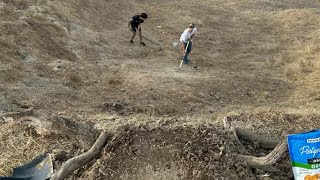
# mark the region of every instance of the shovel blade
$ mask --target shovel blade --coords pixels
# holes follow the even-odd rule
[[[50,178],[53,174],[53,166],[51,156],[50,154],[44,154],[46,155],[41,155],[37,157],[32,161],[31,162],[21,166],[14,168],[12,177],[0,177],[0,180],[45,180]]]

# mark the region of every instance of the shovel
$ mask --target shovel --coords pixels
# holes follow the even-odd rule
[[[32,161],[31,162],[21,166],[19,166],[13,169],[13,173],[12,177],[0,177],[0,180],[46,180],[50,178],[53,174],[53,166],[51,156],[50,154],[44,154],[46,155],[41,155],[37,157]]]
[[[180,63],[179,70],[181,69],[185,55],[186,55],[189,44],[190,41],[188,41],[185,49],[184,55]]]

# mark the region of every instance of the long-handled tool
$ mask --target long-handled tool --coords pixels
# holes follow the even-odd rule
[[[188,41],[185,49],[184,55],[180,63],[179,69],[181,69],[185,55],[186,55],[189,44],[190,41]]]
[[[146,43],[142,42],[142,39],[143,35],[142,37],[141,32],[138,32],[138,28],[135,28],[136,31],[135,32],[139,34],[141,42],[139,43],[144,46],[146,45],[144,44]]]
[[[152,43],[157,45],[160,46],[160,50],[162,50],[162,49],[161,45],[149,39],[142,35],[141,36],[141,37],[151,42]],[[136,32],[138,32],[138,28],[134,28],[136,29]],[[144,43],[141,45],[146,45]]]
[[[160,51],[162,49],[161,45],[149,39],[144,36],[142,36],[143,38],[151,42],[152,43],[157,45],[160,46]]]
[[[144,36],[142,36],[143,38],[157,45],[161,46],[161,45],[149,39]]]

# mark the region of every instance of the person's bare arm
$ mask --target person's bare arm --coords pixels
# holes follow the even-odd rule
[[[131,26],[131,23],[133,20],[134,19],[130,19],[130,21],[128,23],[128,27],[130,30]]]
[[[190,41],[193,41],[194,34],[192,34],[190,38]]]

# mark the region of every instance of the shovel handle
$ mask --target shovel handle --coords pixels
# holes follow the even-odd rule
[[[189,44],[190,41],[188,41],[186,46],[184,55],[180,63],[179,69],[181,69],[183,63],[184,57],[186,54]]]
[[[183,62],[183,58],[180,63],[179,69],[181,69]]]

